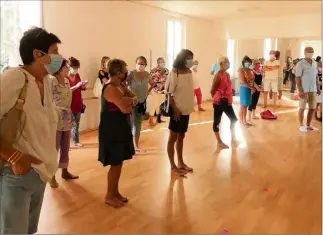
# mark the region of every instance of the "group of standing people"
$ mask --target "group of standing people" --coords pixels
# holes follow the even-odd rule
[[[161,57],[157,59],[157,66],[153,68],[149,73],[146,69],[147,67],[147,60],[144,56],[140,56],[135,60],[136,64],[136,68],[132,71],[128,71],[127,77],[124,83],[129,90],[137,97],[138,101],[135,107],[133,107],[130,120],[132,131],[135,150],[139,154],[147,151],[140,146],[140,135],[142,127],[142,122],[145,115],[148,115],[148,122],[150,126],[154,126],[160,123],[163,123],[160,107],[165,100],[166,88],[166,80],[170,73],[168,69],[165,65],[165,60]],[[191,69],[193,80],[194,94],[196,97],[198,107],[198,111],[205,111],[202,106],[202,93],[199,84],[198,61],[194,60]],[[103,85],[109,81],[108,63],[111,58],[104,56],[101,61],[102,67],[98,75],[98,77]],[[154,116],[157,116],[156,120],[154,122]]]
[[[85,109],[80,92],[86,89],[87,81],[81,81],[78,71],[80,64],[75,58],[65,59],[59,53],[60,39],[55,35],[41,28],[35,27],[25,32],[20,42],[19,50],[23,65],[16,68],[10,68],[1,75],[0,125],[7,131],[1,131],[0,156],[0,202],[0,234],[29,234],[36,233],[45,190],[46,182],[50,182],[52,187],[57,187],[55,177],[58,167],[62,168],[62,177],[66,179],[76,179],[77,177],[68,171],[68,156],[70,131],[72,130],[73,144],[77,147],[81,147],[78,136],[78,126],[80,115]],[[157,68],[153,70],[157,76],[145,71],[147,64],[145,57],[138,57],[136,61],[136,69],[129,73],[126,62],[122,60],[105,58],[102,62],[102,69],[99,73],[99,77],[102,81],[101,109],[99,131],[99,150],[98,159],[104,167],[110,165],[107,181],[108,187],[104,202],[114,207],[123,207],[129,199],[122,195],[119,188],[119,181],[124,161],[131,159],[139,149],[139,140],[142,116],[148,94],[152,92],[169,94],[167,101],[170,105],[169,136],[167,146],[167,151],[172,174],[182,177],[194,169],[186,164],[183,154],[185,134],[188,130],[190,115],[194,110],[194,96],[197,96],[200,111],[204,111],[201,106],[201,93],[197,88],[193,75],[197,70],[198,61],[194,61],[194,55],[192,51],[183,48],[178,54],[166,79],[160,76],[160,71],[165,71],[163,59],[159,59]],[[237,119],[232,106],[232,87],[229,73],[230,63],[227,57],[219,57],[216,70],[210,91],[213,99],[214,119],[213,128],[219,147],[228,148],[219,135],[219,126],[223,112],[229,117],[232,140],[236,140],[234,129]],[[313,48],[305,48],[305,58],[296,65],[296,81],[300,99],[300,131],[312,130],[311,121],[316,106],[315,93],[320,94],[317,77],[317,63],[311,59],[313,55]],[[251,66],[250,58],[244,58],[240,75],[242,82],[241,92],[245,94],[240,100],[253,111],[257,102],[250,102],[254,96],[251,91],[261,87],[259,63],[255,60]],[[303,116],[306,103],[310,108],[306,126],[303,125]],[[240,110],[240,120],[247,125],[245,108]],[[160,105],[154,104],[150,116]],[[17,139],[11,133],[22,132]],[[274,64],[268,71],[276,70]],[[11,125],[3,126],[4,120]],[[175,162],[175,148],[178,156]],[[271,81],[269,85],[274,89],[274,85]]]

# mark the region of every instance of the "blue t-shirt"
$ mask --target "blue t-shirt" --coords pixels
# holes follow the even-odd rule
[[[317,62],[313,60],[312,59],[312,63],[307,62],[305,59],[303,59],[297,63],[296,68],[296,74],[295,72],[296,77],[300,77],[301,79],[301,84],[303,89],[305,93],[310,92],[317,92],[317,88],[316,77],[318,73],[317,64]]]

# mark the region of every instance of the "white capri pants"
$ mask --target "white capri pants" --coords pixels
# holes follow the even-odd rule
[[[154,91],[153,90],[149,96],[148,95],[147,102],[147,111],[151,117],[152,116],[155,114],[155,111],[158,115],[160,112],[160,106],[165,100],[165,94],[160,94]]]
[[[264,88],[264,92],[270,92],[268,91],[272,90],[272,92],[277,93],[278,91],[278,79],[276,80],[267,80],[265,79],[263,83]]]

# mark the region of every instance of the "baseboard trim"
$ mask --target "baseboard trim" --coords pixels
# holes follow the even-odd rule
[[[79,132],[79,133],[84,134],[90,132],[92,132],[98,130],[98,128],[91,128],[93,129],[88,129],[80,131]]]

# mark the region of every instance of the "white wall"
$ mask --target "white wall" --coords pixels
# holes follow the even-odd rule
[[[200,62],[200,76],[201,80],[200,84],[204,95],[203,99],[208,99],[211,82],[210,72],[211,64],[214,63],[220,51],[225,50],[225,40],[218,38],[214,41],[213,22],[194,18],[186,17],[176,14],[170,14],[160,9],[150,7],[137,3],[125,1],[43,1],[44,21],[44,27],[49,31],[57,34],[63,43],[60,48],[60,52],[66,57],[73,56],[79,59],[81,63],[80,73],[82,80],[86,79],[90,80],[89,87],[93,85],[99,69],[101,57],[105,55],[124,59],[127,63],[129,69],[134,68],[136,56],[144,55],[149,61],[149,51],[152,50],[152,55],[153,67],[156,63],[156,59],[161,56],[165,58],[166,50],[166,26],[167,20],[173,17],[177,17],[182,18],[186,26],[186,47],[192,50],[196,57]],[[82,117],[81,124],[81,130],[96,128],[99,120],[99,107],[98,100],[84,100],[87,107],[86,114]],[[92,95],[90,90],[82,97],[88,97]]]
[[[315,14],[311,15],[285,16],[280,17],[270,18],[258,18],[232,19],[228,19],[223,21],[223,25],[224,29],[225,37],[229,39],[261,39],[270,37],[275,38],[292,38],[315,37],[321,37],[322,23],[320,14]]]

